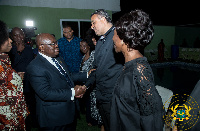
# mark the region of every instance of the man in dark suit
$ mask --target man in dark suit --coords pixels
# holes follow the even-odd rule
[[[76,110],[77,102],[75,97],[80,97],[85,91],[85,89],[79,87],[74,85],[73,81],[85,81],[87,78],[87,73],[83,73],[69,74],[66,64],[62,58],[58,56],[59,50],[57,42],[54,36],[46,33],[41,33],[36,38],[36,42],[38,49],[38,54],[34,60],[28,65],[27,70],[29,77],[30,82],[36,94],[36,114],[39,125],[42,131],[76,131]]]
[[[113,46],[113,40],[112,40],[114,33],[114,27],[113,25],[110,17],[105,10],[101,9],[99,9],[94,12],[91,16],[91,27],[95,32],[96,35],[101,36],[97,43],[96,48],[95,46],[94,66],[96,70],[92,72],[84,86],[85,87],[90,88],[88,87],[96,81],[96,91],[97,107],[99,108],[100,114],[102,118],[105,129],[107,131],[109,130],[110,122],[110,105],[113,89],[118,76],[123,67],[124,59],[123,55],[119,53],[115,53]]]

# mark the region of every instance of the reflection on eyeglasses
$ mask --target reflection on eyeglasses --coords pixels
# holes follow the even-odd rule
[[[57,40],[56,42],[49,44],[40,44],[43,45],[49,45],[53,46],[58,45],[58,44]]]

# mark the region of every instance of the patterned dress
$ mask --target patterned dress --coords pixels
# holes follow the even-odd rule
[[[91,117],[96,120],[98,121],[98,125],[102,125],[103,123],[100,115],[99,112],[98,108],[96,106],[96,90],[94,87],[90,94],[90,98],[91,100],[90,105],[91,103],[90,107],[91,105]],[[93,67],[93,64],[92,66],[94,59],[95,50],[93,50],[92,52],[91,50],[90,57],[81,65],[80,70],[80,71],[85,72],[86,72],[90,71]],[[82,59],[83,60],[85,56],[85,54]]]
[[[25,118],[28,116],[29,112],[25,101],[24,100],[23,89],[23,85],[21,77],[20,77],[14,69],[12,69],[11,64],[11,62],[8,55],[3,53],[0,53],[0,130],[7,131],[22,131],[26,130],[25,123]]]

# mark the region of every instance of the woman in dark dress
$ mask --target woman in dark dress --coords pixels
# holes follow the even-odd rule
[[[154,80],[154,76],[151,68],[146,58],[139,52],[145,47],[149,44],[152,39],[154,34],[154,30],[152,25],[152,21],[150,20],[149,15],[141,10],[135,10],[128,13],[123,16],[117,21],[115,25],[116,27],[113,38],[115,51],[118,52],[122,52],[125,58],[125,63],[124,68],[116,83],[113,95],[111,107],[111,121],[110,119],[111,126],[110,130],[113,131],[162,131],[163,129],[164,122],[163,118],[164,112],[162,100],[155,87]]]

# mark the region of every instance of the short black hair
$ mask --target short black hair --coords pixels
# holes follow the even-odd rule
[[[5,42],[6,41],[9,39],[9,35],[8,30],[6,23],[0,20],[0,48],[2,44],[3,45]]]
[[[92,38],[95,38],[97,42],[99,40],[99,36],[95,34],[95,31],[93,29],[89,28],[86,33],[86,37],[87,39],[91,39],[92,42]]]
[[[72,27],[71,26],[67,24],[63,24],[63,28],[68,28],[69,26],[72,30]]]
[[[99,15],[101,17],[106,17],[104,18],[108,21],[106,22],[112,23],[112,19],[111,18],[108,14],[104,9],[100,9],[96,10],[93,14],[92,12],[91,17],[95,14]]]
[[[128,48],[136,49],[137,50],[141,50],[145,48],[150,42],[152,39],[154,35],[154,31],[152,22],[148,14],[140,9],[136,9],[136,10],[130,12],[123,15],[115,24],[117,34],[122,41],[127,44]]]

